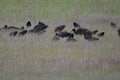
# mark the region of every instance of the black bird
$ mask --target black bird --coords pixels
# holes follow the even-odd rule
[[[118,30],[118,34],[120,37],[120,27]]]
[[[16,36],[18,32],[19,31],[15,31],[13,32],[12,32],[8,35],[11,36]]]
[[[8,25],[4,25],[4,27],[0,28],[0,30],[7,29],[8,27]]]
[[[24,26],[23,26],[20,28],[14,26],[10,26],[6,29],[11,29],[20,30],[24,30]]]
[[[73,24],[75,28],[79,28],[80,26],[81,25],[75,22],[73,22]]]
[[[111,27],[112,27],[116,28],[116,24],[113,22],[110,23]]]
[[[87,39],[93,38],[92,37],[92,32],[90,30],[86,30],[84,34],[84,38]]]
[[[67,42],[76,42],[78,40],[74,39],[74,34],[72,33],[71,32],[67,39]]]
[[[34,33],[40,33],[43,32],[41,33],[46,32],[46,28],[48,28],[48,26],[44,24],[45,25],[41,24],[43,25],[39,24],[35,26],[34,27],[34,28],[30,30],[29,31],[29,32]]]
[[[2,29],[9,30],[24,30],[24,26],[23,26],[20,28],[13,26],[9,26],[8,28],[8,25],[4,25],[4,27],[0,29],[1,31]]]
[[[66,31],[63,32],[59,33],[56,33],[56,36],[63,37],[61,38],[67,37],[71,34]]]
[[[7,29],[8,27],[8,25],[3,25],[5,26],[1,29]]]
[[[83,35],[87,30],[88,29],[79,28],[76,30],[77,29],[73,29],[71,30],[75,33],[73,34],[79,35]]]
[[[29,20],[26,24],[27,27],[31,27],[31,25],[32,25],[30,21]]]
[[[48,25],[43,24],[45,25],[43,25],[39,24],[37,25],[33,28],[33,32],[38,33],[36,32],[44,31],[47,27],[48,29]]]
[[[95,34],[99,31],[97,30],[92,31],[93,34]]]
[[[104,36],[105,32],[100,32],[99,34],[98,32],[98,37],[100,37]]]
[[[65,25],[61,25],[57,27],[56,27],[54,31],[57,32],[61,32],[65,27]]]
[[[18,33],[20,34],[17,35],[21,36],[24,36],[27,32],[27,30],[24,30]]]

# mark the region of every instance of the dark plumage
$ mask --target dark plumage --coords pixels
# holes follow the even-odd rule
[[[99,31],[97,30],[92,31],[93,34],[95,34]]]
[[[68,37],[70,38],[74,38],[74,34],[72,33],[70,33]]]
[[[100,32],[99,34],[98,32],[98,37],[100,37],[104,36],[105,32]]]
[[[87,30],[84,34],[84,38],[87,39],[93,38],[92,37],[92,32],[89,30]]]
[[[27,27],[31,27],[31,25],[32,25],[30,21],[29,20],[26,24]]]
[[[27,30],[24,30],[18,33],[20,34],[17,35],[21,36],[24,36],[27,32]]]
[[[48,26],[44,24],[44,25],[39,24],[37,25],[31,30],[29,31],[32,32],[37,33],[43,31],[47,28],[48,28]]]
[[[65,27],[65,25],[61,25],[57,27],[56,27],[54,31],[57,32],[61,32]]]
[[[78,40],[74,39],[74,34],[70,33],[70,34],[67,39],[67,42],[76,42]]]
[[[11,36],[16,36],[18,32],[19,31],[15,31],[13,32],[12,32],[8,35]]]
[[[63,37],[61,38],[67,37],[71,34],[66,31],[63,32],[59,33],[56,33],[56,36]]]
[[[0,28],[0,30],[6,30],[8,27],[8,25],[4,25],[4,27]]]
[[[24,30],[24,26],[23,26],[20,28],[14,26],[10,26],[6,29],[10,29],[19,30]]]
[[[75,33],[74,34],[78,35],[82,35],[85,34],[86,30],[87,32],[87,29],[79,28],[80,29],[75,30],[77,29],[73,29],[71,30]]]
[[[24,30],[24,27],[23,26],[20,28],[13,26],[9,26],[8,28],[8,25],[4,25],[4,27],[0,29],[3,30],[1,29],[10,30]]]
[[[120,27],[118,30],[118,34],[120,37]]]
[[[81,25],[75,22],[73,22],[73,24],[75,28],[79,28],[80,26]]]
[[[111,27],[112,27],[116,28],[116,24],[113,22],[110,23]]]
[[[7,29],[8,27],[8,25],[3,25],[5,26],[1,29]]]

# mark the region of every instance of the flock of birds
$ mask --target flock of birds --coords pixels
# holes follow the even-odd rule
[[[95,31],[89,30],[91,29],[82,28],[79,23],[75,22],[73,22],[73,26],[74,28],[70,31],[72,32],[62,31],[64,30],[66,26],[64,25],[57,26],[54,30],[55,34],[55,35],[52,39],[52,41],[57,41],[61,38],[66,38],[67,40],[65,41],[70,42],[74,42],[78,41],[74,38],[74,34],[75,35],[85,36],[83,37],[87,40],[94,41],[99,40],[99,38],[104,36],[105,34],[105,32],[99,32],[98,34],[98,30],[93,30]],[[4,25],[4,27],[0,29],[0,31],[3,30],[11,30],[13,31],[9,33],[9,36],[14,36],[12,37],[19,36],[23,36],[27,34],[28,33],[33,33],[40,34],[46,32],[47,27],[48,29],[48,25],[46,25],[46,24],[42,22],[38,22],[38,24],[33,27],[35,28],[28,30],[23,28],[25,27],[23,26],[20,28],[13,26]],[[29,20],[26,24],[27,29],[28,28],[32,26],[32,24]],[[116,24],[113,22],[110,23],[111,27],[112,27],[116,28]],[[120,27],[117,31],[119,36],[120,36]],[[93,36],[95,35],[99,36],[97,37]]]

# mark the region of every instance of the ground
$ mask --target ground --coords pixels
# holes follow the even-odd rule
[[[0,27],[2,28],[5,24],[19,27],[24,26],[29,19],[32,23],[32,27],[40,21],[42,21],[49,26],[46,33],[42,35],[32,34],[28,34],[22,37],[9,37],[10,31],[0,31],[1,36],[0,39],[0,76],[1,80],[97,80],[119,80],[120,78],[120,38],[117,33],[117,29],[120,28],[120,10],[119,12],[120,5],[120,1],[118,0],[62,0],[8,0],[1,0],[0,5]],[[75,37],[78,41],[74,43],[69,43],[65,42],[65,39],[61,39],[60,41],[56,42],[52,42],[51,40],[54,35],[54,28],[59,25],[63,24],[66,25],[65,30],[70,31],[73,27],[73,21],[80,23],[81,27],[87,28],[93,30],[105,31],[105,36],[99,39],[99,41],[91,42],[84,39],[83,36],[77,36]],[[118,28],[113,28],[109,25],[111,21],[115,22]]]

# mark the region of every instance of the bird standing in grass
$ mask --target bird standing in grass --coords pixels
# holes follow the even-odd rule
[[[116,28],[116,24],[113,22],[110,23],[111,27]]]
[[[16,36],[18,32],[19,31],[15,31],[13,32],[12,32],[8,35],[11,36]]]
[[[100,32],[99,34],[98,32],[98,37],[103,37],[105,33],[106,32]]]
[[[67,42],[75,42],[78,41],[74,38],[74,34],[72,33],[71,32],[67,39]]]
[[[56,36],[58,36],[64,38],[69,36],[71,34],[66,31],[63,32],[57,33],[56,32]]]
[[[18,33],[20,34],[17,35],[21,36],[23,36],[29,31],[26,30],[24,30]]]
[[[65,27],[65,25],[61,25],[57,27],[56,27],[54,31],[57,33],[63,31],[63,30]]]
[[[78,22],[73,22],[74,28],[80,28],[80,24],[76,23]]]
[[[31,27],[32,25],[30,21],[29,20],[26,24],[27,27]]]

